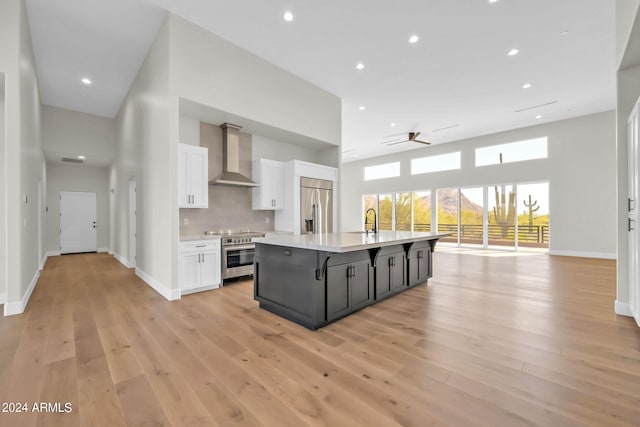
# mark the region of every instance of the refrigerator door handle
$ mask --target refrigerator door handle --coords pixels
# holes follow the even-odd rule
[[[317,234],[318,221],[317,220],[317,205],[314,203],[312,206],[312,232],[313,234]]]

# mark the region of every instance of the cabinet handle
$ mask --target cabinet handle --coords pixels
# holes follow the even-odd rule
[[[346,272],[346,277],[349,278],[351,277],[351,266],[348,266]]]
[[[423,252],[424,251],[418,251],[417,254],[417,258],[419,259],[424,257]]]
[[[354,277],[355,279],[356,275],[356,266],[354,266],[356,265],[352,266],[352,277]]]
[[[628,212],[631,212],[632,208],[631,206],[633,201],[633,199],[629,198],[628,199]]]
[[[628,218],[628,231],[632,231],[635,230],[632,226],[632,222],[634,222],[634,220],[630,218]]]

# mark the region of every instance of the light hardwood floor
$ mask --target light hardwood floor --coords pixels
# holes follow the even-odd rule
[[[0,413],[0,426],[222,426],[245,425],[282,426],[417,426],[440,425],[467,426],[582,426],[640,426],[640,330],[631,319],[614,315],[615,269],[614,261],[545,256],[487,257],[441,252],[435,254],[435,274],[427,286],[422,285],[368,308],[313,333],[259,308],[252,298],[252,281],[241,281],[217,290],[188,296],[169,303],[107,254],[73,255],[50,258],[24,315],[0,318],[0,402],[71,402],[71,413]]]

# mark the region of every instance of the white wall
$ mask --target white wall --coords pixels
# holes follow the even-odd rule
[[[171,61],[173,90],[179,96],[210,107],[265,124],[336,145],[341,145],[341,99],[286,71],[175,15],[170,15],[171,27]]]
[[[259,135],[252,135],[252,159],[268,159],[281,161],[300,160],[335,167],[337,163],[333,162],[334,159],[327,155],[327,151],[333,151],[337,149],[319,150],[314,150],[306,146],[296,145],[276,140]]]
[[[177,257],[173,259],[173,250],[178,244],[177,171],[177,123],[178,119],[177,104],[170,101],[169,58],[169,28],[165,20],[117,116],[117,157],[110,171],[109,186],[113,188],[114,218],[113,252],[121,259],[129,261],[128,220],[128,187],[130,178],[135,177],[137,182],[137,272],[167,298],[177,298]]]
[[[342,218],[343,230],[358,230],[362,228],[362,195],[402,191],[410,191],[519,182],[549,181],[551,246],[549,252],[563,254],[580,254],[586,256],[616,257],[616,202],[615,113],[611,111],[602,113],[459,141],[346,164],[342,168],[343,193],[343,205]],[[542,137],[548,136],[548,159],[544,159],[475,168],[474,149],[478,147]],[[461,150],[462,160],[462,170],[450,171],[410,176],[410,159]],[[402,175],[398,178],[364,182],[362,167],[400,160]]]
[[[37,222],[38,218],[38,206],[37,199],[39,181],[46,189],[46,175],[41,136],[41,109],[37,75],[25,2],[20,1],[20,55],[19,59],[20,79],[20,155],[19,161],[20,167],[20,218],[21,226],[20,239],[21,243],[20,250],[21,279],[18,286],[8,285],[8,301],[21,301],[25,296],[29,295],[37,277],[41,260],[38,255],[38,249],[44,236],[40,235]]]
[[[85,155],[85,165],[108,166],[114,161],[116,152],[116,123],[114,119],[88,114],[51,106],[42,106],[43,148],[49,159],[59,160],[61,156],[70,156]]]
[[[6,286],[7,302],[4,307],[5,315],[23,312],[38,277],[40,261],[38,254],[42,236],[38,231],[38,208],[37,198],[39,184],[46,188],[46,179],[40,132],[41,127],[40,100],[28,19],[24,0],[3,0],[0,4],[0,70],[5,76],[5,124],[4,157],[1,171],[4,178],[0,197],[5,208],[0,226],[4,228],[0,256],[3,260],[1,279]]]
[[[5,184],[6,180],[5,171],[6,171],[5,162],[5,77],[4,73],[0,72],[0,304],[4,304],[6,300],[6,283],[5,278],[6,270],[5,247],[6,237],[5,235],[6,229],[4,225],[5,215]]]
[[[189,117],[180,114],[179,119],[179,137],[178,142],[184,144],[200,146],[200,124],[199,120]]]
[[[60,251],[60,245],[60,202],[59,196],[61,191],[96,192],[97,208],[97,247],[101,250],[108,250],[109,240],[109,198],[108,194],[109,176],[109,171],[107,167],[94,167],[72,164],[53,163],[49,162],[47,166],[47,189],[48,211],[46,215],[46,251]]]
[[[640,6],[640,0],[616,0],[616,64],[621,64],[623,58],[629,42],[632,28],[637,17]]]
[[[617,283],[616,312],[620,314],[629,314],[628,254],[627,207],[628,188],[627,177],[628,168],[627,147],[627,120],[634,104],[640,95],[640,47],[637,41],[640,39],[640,13],[639,9],[640,1],[636,0],[616,1],[617,12],[617,27],[618,35],[617,40],[618,62],[621,67],[617,73],[617,221],[617,251],[618,255],[617,270]],[[632,39],[636,43],[631,43]]]

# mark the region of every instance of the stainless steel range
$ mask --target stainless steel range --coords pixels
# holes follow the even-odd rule
[[[252,231],[239,231],[225,230],[217,233],[222,236],[221,240],[222,244],[222,269],[221,271],[222,279],[227,279],[247,275],[253,275],[254,271],[254,260],[255,246],[253,239],[259,237],[264,237],[265,233]]]

